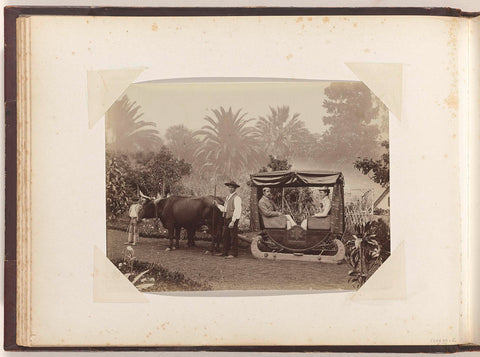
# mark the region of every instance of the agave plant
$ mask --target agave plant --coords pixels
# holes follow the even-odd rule
[[[381,251],[381,246],[374,238],[376,237],[375,230],[375,226],[374,222],[370,221],[363,224],[355,224],[354,229],[355,233],[351,235],[354,237],[345,244],[346,250],[346,260],[353,269],[348,272],[349,278],[349,282],[356,288],[360,288],[374,272],[382,262]]]

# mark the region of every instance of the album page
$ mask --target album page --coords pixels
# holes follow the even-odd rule
[[[19,342],[33,346],[364,345],[462,344],[468,341],[468,327],[476,323],[465,300],[477,293],[466,285],[468,193],[469,20],[460,18],[407,16],[123,17],[33,16],[28,19],[30,133],[31,163],[31,237],[23,263],[29,266],[28,280],[20,271],[19,282],[27,284],[30,304],[27,335]],[[362,239],[375,248],[365,260],[345,259],[345,251],[352,252]],[[271,204],[270,211],[280,212],[278,222],[269,221],[264,209]],[[362,273],[367,265],[371,270],[365,283]]]

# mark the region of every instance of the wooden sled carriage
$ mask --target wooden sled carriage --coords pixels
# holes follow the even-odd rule
[[[341,172],[319,171],[276,171],[251,175],[250,219],[252,231],[259,231],[258,235],[254,237],[251,243],[251,251],[256,258],[278,260],[291,260],[310,261],[330,263],[341,263],[345,256],[345,248],[341,240],[345,231],[344,194],[344,180]],[[262,195],[263,187],[282,188],[282,203],[284,199],[284,189],[295,187],[327,187],[332,191],[331,198],[331,207],[330,214],[326,217],[308,217],[306,230],[297,225],[287,230],[287,220],[286,216],[263,218],[258,209],[258,202]]]

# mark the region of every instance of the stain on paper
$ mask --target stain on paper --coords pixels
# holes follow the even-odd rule
[[[451,92],[448,97],[444,100],[445,103],[449,108],[454,110],[457,111],[459,106],[458,90],[456,86],[457,85],[452,85]]]
[[[155,23],[153,23],[151,29],[152,27],[152,31],[157,31],[158,29],[158,25]]]
[[[456,118],[459,107],[458,80],[458,58],[457,45],[458,39],[457,37],[460,24],[458,20],[452,19],[449,29],[448,36],[448,40],[447,44],[449,48],[449,54],[450,60],[447,69],[450,73],[450,78],[451,82],[449,95],[445,98],[444,103],[452,112],[452,116]]]

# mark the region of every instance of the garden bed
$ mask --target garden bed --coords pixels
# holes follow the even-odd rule
[[[161,265],[154,263],[141,262],[134,260],[133,262],[118,259],[111,262],[141,291],[146,292],[153,291],[157,292],[162,291],[203,291],[210,290],[213,288],[207,284],[198,282],[186,277],[182,273],[175,271],[171,271]]]

